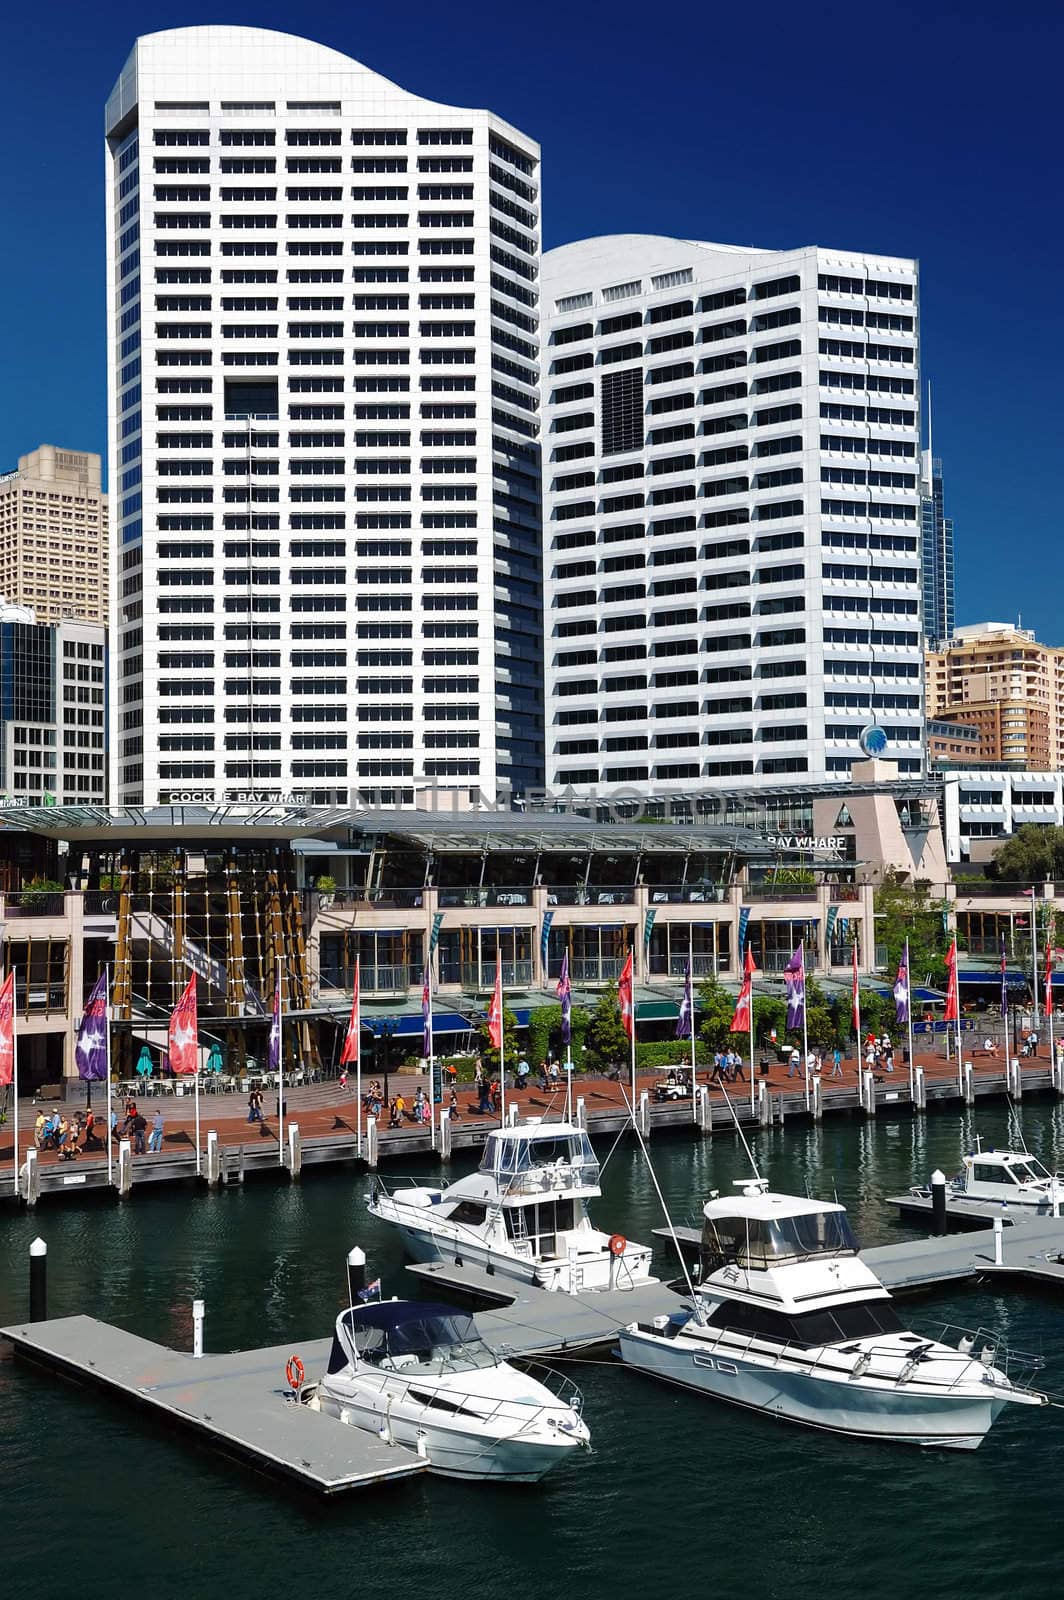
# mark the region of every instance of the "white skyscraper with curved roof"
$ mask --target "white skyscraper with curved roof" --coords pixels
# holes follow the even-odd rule
[[[417,785],[491,791],[542,781],[542,729],[538,403],[539,146],[493,114],[425,101],[330,48],[267,30],[215,26],[172,30],[139,38],[107,103],[108,345],[113,562],[112,799],[118,803],[299,795],[327,805],[378,796],[409,802]]]

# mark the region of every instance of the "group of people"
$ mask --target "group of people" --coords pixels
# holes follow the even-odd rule
[[[803,1072],[803,1056],[796,1043],[789,1052],[787,1077],[800,1076],[811,1077],[824,1074],[825,1064],[828,1057],[826,1053],[820,1050],[811,1048],[806,1052]],[[828,1078],[843,1078],[842,1050],[837,1046],[830,1052],[831,1070],[827,1074]],[[892,1065],[889,1070],[894,1070]]]
[[[41,1151],[55,1150],[62,1160],[74,1160],[84,1151],[101,1149],[101,1140],[95,1114],[90,1107],[76,1112],[71,1120],[59,1108],[47,1113],[42,1106],[36,1116],[33,1137],[36,1148]],[[111,1139],[132,1139],[133,1154],[158,1153],[162,1147],[164,1124],[161,1109],[155,1108],[150,1131],[147,1119],[137,1106],[135,1099],[131,1096],[126,1100],[122,1119],[116,1109],[111,1110],[109,1134]]]
[[[739,1052],[733,1049],[715,1051],[709,1082],[726,1083],[742,1080],[747,1081],[743,1060]]]

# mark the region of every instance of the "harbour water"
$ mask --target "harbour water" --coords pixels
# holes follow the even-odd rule
[[[856,1444],[777,1424],[636,1378],[603,1356],[565,1366],[582,1388],[595,1448],[535,1487],[468,1486],[425,1477],[325,1506],[305,1500],[162,1431],[138,1413],[10,1362],[0,1364],[0,1491],[4,1595],[95,1600],[141,1588],[160,1600],[225,1592],[229,1600],[294,1595],[324,1600],[369,1590],[450,1600],[514,1600],[518,1596],[622,1600],[701,1591],[784,1600],[899,1597],[1040,1600],[1056,1580],[1056,1519],[1064,1473],[1064,1411],[1007,1410],[978,1452],[951,1454]],[[330,1329],[343,1295],[343,1256],[359,1242],[388,1293],[417,1294],[393,1238],[364,1214],[368,1177],[329,1173],[195,1196],[187,1191],[143,1192],[122,1205],[87,1197],[8,1217],[0,1228],[0,1325],[26,1315],[28,1242],[39,1232],[49,1243],[49,1314],[84,1311],[175,1347],[191,1348],[191,1300],[206,1300],[208,1350],[290,1343],[292,1351]],[[776,1187],[841,1199],[865,1245],[905,1237],[880,1201],[939,1166],[952,1174],[977,1130],[988,1143],[1006,1144],[1010,1131],[1003,1107],[920,1118],[843,1119],[760,1134],[754,1151]],[[948,1322],[988,1327],[1016,1347],[1046,1354],[1045,1388],[1064,1395],[1064,1303],[1057,1297],[980,1289],[907,1301],[903,1312],[920,1328]],[[653,1143],[654,1168],[676,1222],[694,1218],[701,1198],[747,1173],[741,1148],[730,1140],[661,1136]],[[598,1220],[645,1241],[662,1221],[652,1181],[629,1137],[609,1153]],[[1015,1112],[1029,1147],[1054,1169],[1064,1166],[1064,1107],[1044,1101]],[[675,1267],[659,1250],[659,1271]]]

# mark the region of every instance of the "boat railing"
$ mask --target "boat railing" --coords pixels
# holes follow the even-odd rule
[[[470,1225],[449,1216],[437,1215],[438,1224],[448,1230],[446,1236],[429,1233],[428,1241],[434,1248],[437,1259],[441,1261],[461,1250],[462,1241],[476,1246],[486,1259],[485,1264],[490,1271],[492,1258],[507,1261],[514,1255],[532,1260],[532,1248],[530,1240],[508,1239],[509,1250],[493,1249],[485,1236]],[[392,1189],[378,1174],[375,1178],[372,1194],[395,1200],[400,1186],[405,1185],[413,1189],[423,1189],[426,1185],[415,1177],[392,1177]],[[494,1220],[500,1213],[500,1202],[496,1200],[487,1203],[486,1220]],[[429,1217],[436,1211],[436,1207],[422,1207],[425,1214]]]
[[[439,1416],[444,1408],[474,1417],[476,1421],[487,1424],[506,1416],[521,1424],[509,1437],[514,1439],[533,1429],[545,1418],[563,1430],[570,1414],[582,1414],[583,1395],[572,1381],[546,1368],[541,1369],[557,1379],[557,1387],[546,1384],[552,1399],[534,1405],[516,1397],[480,1394],[470,1389],[433,1391],[431,1395],[422,1387],[427,1381],[447,1373],[447,1362],[441,1361],[441,1372],[420,1373],[411,1368],[362,1367],[362,1372],[373,1371],[380,1376],[383,1388],[401,1387],[407,1403],[420,1404],[426,1417]],[[503,1347],[497,1347],[491,1352],[501,1360],[509,1359]],[[528,1373],[541,1381],[532,1366],[527,1366]]]
[[[506,1183],[505,1198],[516,1196],[539,1196],[552,1191],[570,1189],[596,1189],[599,1182],[599,1167],[597,1163],[559,1161],[536,1166],[511,1174],[500,1171],[493,1174]]]
[[[1045,1369],[1045,1359],[1042,1355],[1014,1349],[994,1331],[980,1327],[973,1330],[952,1324],[938,1325],[932,1337],[940,1343],[952,1347],[987,1366],[991,1366],[1004,1373],[1013,1388],[1030,1389],[1027,1377]]]
[[[907,1348],[897,1345],[867,1345],[856,1339],[811,1348],[793,1341],[779,1342],[763,1336],[722,1327],[710,1330],[726,1337],[728,1354],[750,1355],[769,1360],[774,1367],[782,1363],[802,1367],[811,1374],[830,1372],[832,1376],[866,1377],[903,1386],[915,1378],[928,1387],[939,1385],[947,1394],[971,1378],[965,1366],[956,1367],[958,1355],[983,1366],[989,1382],[993,1383],[992,1367],[1004,1373],[1010,1387],[1028,1392],[1030,1385],[1011,1375],[1009,1369],[1033,1372],[1045,1364],[1041,1358],[1010,1351],[1004,1341],[986,1330],[970,1331],[948,1325],[936,1339],[946,1348],[933,1348],[933,1338],[921,1336],[920,1343]],[[937,1363],[955,1368],[948,1382],[925,1370]],[[841,1364],[837,1358],[852,1354],[857,1357],[850,1367]],[[961,1340],[972,1339],[971,1346],[963,1346]],[[955,1337],[951,1348],[948,1335]]]

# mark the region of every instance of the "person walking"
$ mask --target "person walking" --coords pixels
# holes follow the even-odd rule
[[[832,1070],[830,1076],[832,1078],[843,1078],[842,1063],[842,1055],[840,1047],[836,1046],[832,1053]]]
[[[796,1043],[790,1050],[787,1078],[789,1079],[801,1071],[801,1053]]]
[[[148,1123],[142,1113],[138,1111],[133,1118],[134,1154],[144,1154],[146,1150],[145,1136]]]
[[[148,1153],[157,1153],[161,1152],[164,1125],[161,1108],[157,1107],[154,1113],[151,1132],[148,1143]]]
[[[517,1063],[515,1088],[519,1091],[523,1092],[527,1089],[530,1069],[528,1061],[523,1055]]]

